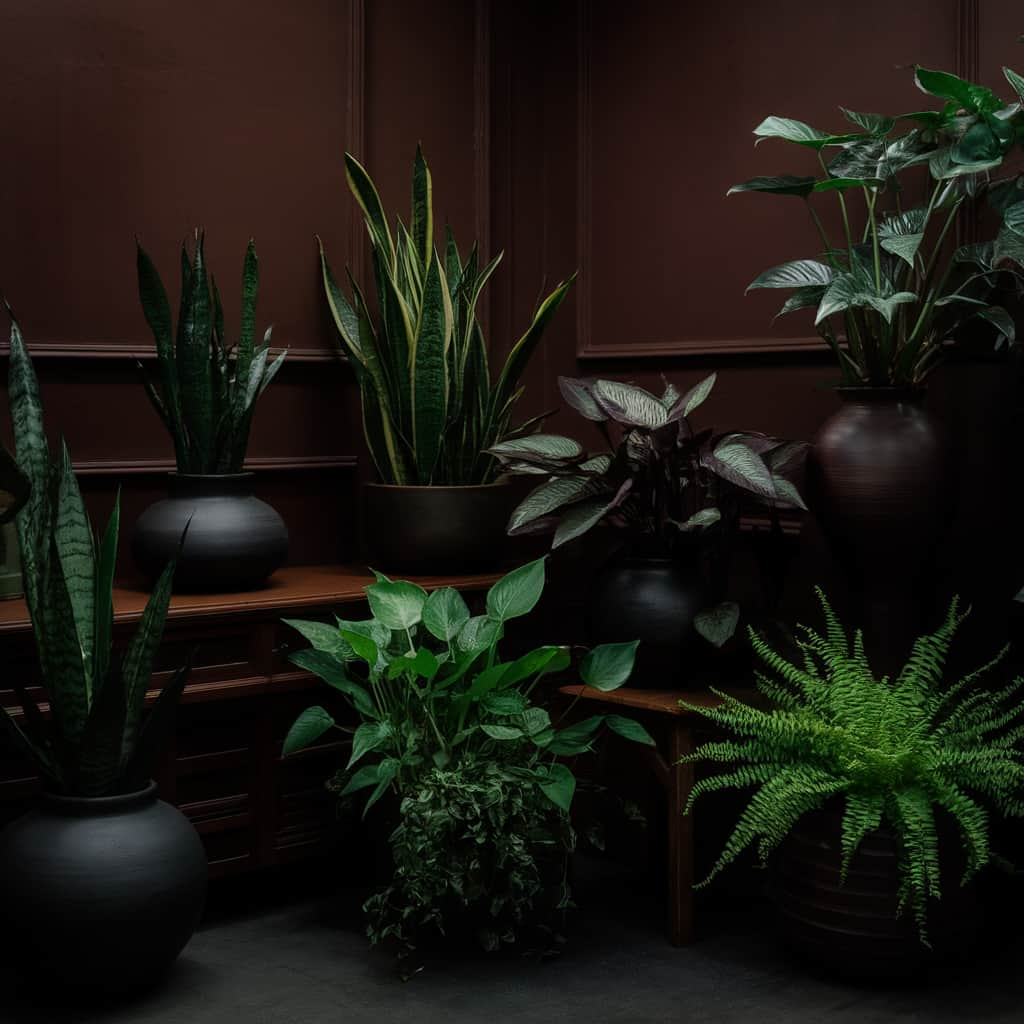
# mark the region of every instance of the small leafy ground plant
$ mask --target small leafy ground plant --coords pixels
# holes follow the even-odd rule
[[[654,741],[636,721],[613,714],[599,714],[563,726],[537,698],[543,677],[566,672],[572,663],[568,648],[544,645],[508,661],[498,651],[507,621],[530,613],[543,593],[545,565],[543,558],[512,571],[488,590],[485,613],[473,616],[459,592],[449,587],[428,594],[412,582],[391,580],[381,575],[366,591],[372,619],[329,623],[289,621],[313,646],[291,654],[291,661],[317,675],[347,699],[358,716],[349,761],[333,785],[341,797],[366,792],[364,813],[385,797],[397,808],[397,825],[390,837],[395,870],[390,883],[366,902],[371,942],[394,939],[406,955],[436,934],[470,930],[487,950],[555,930],[570,897],[564,871],[575,837],[568,817],[577,781],[566,759],[590,751],[603,727],[644,745]],[[600,690],[615,690],[631,676],[637,643],[601,645],[586,653],[578,667],[580,680]],[[341,725],[321,706],[301,713],[284,742],[285,755],[308,746]]]

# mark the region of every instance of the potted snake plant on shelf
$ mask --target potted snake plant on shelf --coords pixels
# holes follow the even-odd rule
[[[118,501],[101,537],[94,538],[65,445],[53,459],[46,438],[37,381],[17,324],[11,330],[9,393],[18,466],[25,480],[18,493],[17,531],[25,573],[26,598],[37,650],[42,694],[17,675],[8,680],[21,704],[19,711],[0,707],[0,721],[9,742],[43,779],[44,793],[36,808],[0,831],[0,890],[10,951],[30,969],[44,972],[47,981],[111,991],[133,988],[157,978],[176,958],[197,925],[205,899],[207,868],[203,846],[190,822],[177,809],[159,800],[151,776],[154,761],[173,726],[175,707],[187,678],[187,666],[176,671],[146,715],[144,705],[168,607],[174,563],[167,564],[159,577],[131,641],[123,652],[112,650],[113,614],[112,591],[119,527]]]
[[[484,265],[475,243],[466,255],[448,230],[442,252],[434,243],[431,173],[418,146],[413,164],[411,217],[407,228],[399,219],[392,230],[374,182],[355,156],[345,154],[347,184],[364,216],[371,246],[378,316],[368,303],[358,282],[349,277],[350,297],[339,286],[320,243],[324,290],[343,350],[352,365],[360,387],[365,440],[381,481],[366,486],[365,527],[367,546],[374,564],[411,573],[466,571],[492,568],[500,555],[504,521],[510,508],[509,488],[498,477],[498,463],[487,451],[500,441],[530,432],[539,420],[513,424],[522,373],[572,283],[566,280],[541,302],[525,332],[513,346],[496,376],[491,373],[488,350],[477,314],[479,296],[502,259],[501,253]]]
[[[569,759],[590,750],[605,727],[632,741],[653,745],[650,735],[631,718],[601,714],[563,724],[568,708],[557,715],[542,698],[544,683],[572,665],[567,647],[542,646],[511,659],[499,650],[507,622],[531,613],[546,583],[544,558],[511,571],[488,590],[485,613],[473,616],[460,594],[450,587],[428,593],[409,581],[392,581],[380,574],[366,592],[372,619],[332,623],[289,621],[313,646],[290,655],[292,662],[322,678],[351,705],[356,720],[349,759],[330,786],[342,799],[356,797],[367,812],[381,800],[388,805],[388,841],[393,863],[385,884],[365,904],[371,942],[393,941],[403,959],[442,936],[465,936],[489,950],[512,944],[552,943],[569,903],[567,860],[576,842],[569,815],[577,782]],[[637,643],[603,644],[584,654],[577,669],[580,680],[606,692],[620,687],[631,674]],[[302,712],[285,738],[284,753],[287,757],[346,727],[319,705]]]
[[[270,358],[271,327],[260,344],[255,342],[258,266],[255,245],[250,239],[243,262],[241,320],[237,345],[229,346],[216,280],[207,277],[203,232],[196,230],[191,260],[183,244],[181,254],[181,299],[176,335],[172,333],[171,308],[158,271],[142,246],[137,244],[137,270],[139,293],[144,315],[155,338],[158,372],[154,381],[143,372],[147,394],[173,440],[177,471],[169,475],[169,496],[149,507],[136,523],[131,547],[135,561],[148,578],[155,579],[178,546],[186,522],[189,526],[174,582],[180,590],[243,590],[259,587],[287,558],[288,530],[276,510],[253,495],[253,474],[243,468],[256,402],[279,370],[286,353]]]
[[[761,193],[801,200],[821,238],[820,252],[764,270],[748,287],[791,290],[779,315],[810,309],[816,330],[834,352],[841,368],[840,409],[820,428],[809,461],[808,497],[857,600],[869,637],[889,666],[898,665],[920,627],[934,553],[951,515],[949,462],[937,423],[922,404],[925,379],[940,360],[946,343],[966,320],[986,322],[999,338],[1015,341],[1014,319],[997,300],[997,286],[1020,292],[1024,254],[1024,181],[1016,170],[1002,172],[1024,131],[1024,78],[1004,68],[1012,101],[954,75],[917,66],[913,77],[919,89],[942,106],[896,116],[841,110],[848,127],[835,134],[786,117],[769,116],[753,131],[758,141],[780,138],[805,152],[810,172],[753,178],[730,189],[730,193]],[[958,217],[984,200],[997,227],[994,235],[961,245],[953,244]],[[826,201],[838,205],[838,233],[828,231],[817,207]]]
[[[728,565],[739,523],[741,496],[766,506],[777,529],[779,507],[805,508],[797,485],[807,445],[749,432],[696,429],[691,418],[712,392],[717,377],[713,373],[682,393],[668,382],[661,397],[635,385],[612,380],[559,378],[560,392],[573,409],[600,429],[609,450],[590,454],[573,438],[539,433],[503,442],[489,449],[509,472],[544,478],[513,512],[508,525],[510,534],[552,532],[554,550],[603,524],[622,535],[621,549],[599,570],[587,596],[588,631],[593,639],[641,638],[636,681],[647,687],[677,687],[687,654],[692,654],[695,632],[719,648],[731,638],[741,617],[738,604],[725,598]]]
[[[802,627],[793,656],[779,654],[752,630],[751,643],[768,671],[756,674],[763,701],[756,707],[721,692],[718,708],[689,707],[725,733],[725,738],[706,743],[684,760],[710,762],[718,772],[696,782],[685,810],[706,793],[749,788],[755,792],[703,885],[751,848],[762,861],[771,857],[770,889],[786,938],[804,955],[852,976],[901,974],[938,955],[963,955],[981,924],[978,894],[970,883],[979,871],[997,860],[991,844],[991,814],[1024,817],[1023,677],[993,689],[985,678],[1006,654],[1006,649],[976,671],[949,683],[944,668],[954,634],[964,618],[954,599],[940,628],[918,638],[899,674],[878,678],[869,662],[862,630],[850,638],[820,590],[826,628],[823,634]]]

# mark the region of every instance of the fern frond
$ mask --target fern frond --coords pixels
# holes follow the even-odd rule
[[[841,881],[845,883],[850,864],[860,844],[867,834],[878,828],[882,820],[885,802],[883,796],[877,793],[849,792],[846,797],[846,804],[842,820],[842,852]]]

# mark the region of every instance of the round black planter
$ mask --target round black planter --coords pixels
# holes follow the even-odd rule
[[[709,597],[705,581],[695,560],[625,555],[613,558],[597,575],[587,601],[587,631],[592,644],[641,640],[630,685],[645,688],[679,688],[687,654],[697,638],[693,623],[695,616],[707,605]]]
[[[506,545],[506,525],[513,507],[514,493],[506,480],[475,486],[402,486],[371,483],[366,485],[364,531],[370,564],[380,569],[411,574],[442,574],[490,571],[501,566]]]
[[[226,475],[193,475],[173,473],[169,475],[169,496],[146,509],[135,524],[132,540],[132,554],[140,570],[153,582],[177,551],[182,534],[188,524],[188,531],[174,578],[175,591],[232,591],[258,588],[287,559],[288,531],[282,519],[273,508],[252,494],[252,472]]]
[[[175,808],[159,800],[154,783],[134,794],[94,799],[44,796],[39,807],[8,825],[0,834],[0,897],[4,911],[4,927],[11,952],[25,968],[45,976],[48,982],[103,991],[123,991],[152,983],[171,965],[191,936],[202,914],[207,884],[207,860],[194,826]]]

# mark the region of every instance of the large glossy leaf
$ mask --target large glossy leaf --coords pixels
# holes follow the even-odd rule
[[[739,621],[740,613],[739,605],[731,601],[726,601],[701,611],[694,617],[694,627],[698,633],[716,647],[722,647],[734,634]]]
[[[650,429],[655,429],[664,425],[668,420],[668,413],[659,399],[644,389],[637,386],[616,381],[602,379],[594,382],[592,392],[594,399],[607,415],[618,423]]]
[[[669,413],[667,420],[673,421],[680,417],[687,418],[707,400],[714,388],[717,378],[717,373],[713,372],[695,384],[677,399]]]
[[[595,715],[567,727],[557,732],[547,748],[549,753],[559,756],[574,756],[590,750],[592,742],[605,719],[605,715]]]
[[[427,630],[436,638],[445,642],[451,642],[470,618],[470,612],[461,594],[453,588],[447,587],[433,591],[427,598],[422,609],[422,621]]]
[[[979,86],[946,72],[927,69],[920,65],[915,65],[915,82],[923,92],[945,100],[955,101],[960,107],[975,113],[990,112],[997,110],[1004,105],[1002,100],[989,89]]]
[[[542,557],[517,568],[495,583],[487,593],[486,602],[487,614],[490,619],[500,623],[528,614],[536,605],[544,589],[545,579],[546,557]]]
[[[424,286],[422,311],[416,330],[415,347],[410,355],[413,365],[412,411],[413,415],[413,444],[420,484],[430,484],[447,422],[449,389],[447,354],[452,332],[450,297],[441,276],[439,259],[434,255],[430,261]]]
[[[472,617],[466,621],[460,630],[456,639],[457,646],[461,651],[473,656],[489,648],[501,638],[503,628],[502,623],[486,615]]]
[[[816,180],[813,176],[776,175],[778,176],[759,176],[735,185],[728,190],[727,196],[737,193],[756,192],[796,196],[805,198],[812,193]]]
[[[282,622],[300,633],[316,650],[324,652],[344,662],[352,660],[352,651],[341,635],[340,629],[336,626],[321,622],[305,620],[283,619]]]
[[[577,477],[555,477],[545,482],[531,492],[514,510],[508,524],[508,530],[510,534],[561,508],[578,500],[590,493],[598,486],[591,478],[579,476]]]
[[[521,460],[539,460],[571,463],[581,461],[585,454],[583,447],[573,439],[558,435],[542,434],[533,434],[526,437],[504,441],[488,450],[500,457]]]
[[[333,718],[323,707],[315,706],[305,710],[300,714],[287,733],[282,750],[283,755],[287,756],[312,745],[336,724]]]
[[[915,264],[916,255],[924,238],[924,231],[928,214],[925,208],[916,208],[885,218],[878,227],[879,244],[882,248],[903,260],[912,268]]]
[[[560,517],[552,542],[552,549],[556,549],[581,536],[598,524],[613,507],[615,503],[614,499],[609,499],[606,495],[584,500],[570,506]]]
[[[894,127],[895,119],[891,116],[874,113],[859,112],[840,107],[840,111],[847,120],[863,129],[870,134],[879,136],[887,134]]]
[[[827,285],[833,280],[833,270],[821,261],[806,259],[800,259],[781,264],[764,271],[747,286],[747,291],[760,288],[796,288],[817,285]]]
[[[755,128],[753,134],[758,137],[758,141],[769,138],[777,138],[811,148],[819,151],[826,146],[839,145],[860,137],[856,133],[837,135],[824,133],[799,120],[771,115]]]
[[[808,308],[817,308],[825,292],[827,285],[812,285],[798,288],[791,294],[776,315],[777,318],[795,311]]]
[[[349,698],[362,717],[372,719],[378,716],[373,700],[366,689],[347,675],[345,663],[324,651],[309,648],[289,654],[289,661],[299,667],[313,674]]]
[[[705,466],[717,475],[730,482],[757,495],[771,499],[776,497],[771,473],[764,461],[749,445],[731,435],[727,435],[714,445],[710,452],[703,454],[702,459]]]
[[[590,421],[600,422],[606,420],[607,416],[602,409],[594,399],[590,390],[593,384],[593,380],[576,379],[563,376],[558,376],[558,382],[559,390],[563,397],[573,409]]]
[[[514,662],[505,666],[498,680],[498,688],[502,689],[513,686],[522,681],[537,676],[559,672],[568,667],[571,660],[568,648],[562,646],[550,645],[533,649],[520,657]]]
[[[652,747],[656,746],[655,740],[641,724],[632,719],[615,714],[606,716],[606,724],[610,730],[627,739],[640,744]]]
[[[955,160],[952,147],[947,146],[937,150],[932,154],[929,160],[929,172],[935,180],[946,180],[964,176],[984,173],[993,170],[1002,164],[1002,156],[991,159],[986,159],[975,162],[964,162]]]
[[[394,736],[390,720],[377,721],[365,722],[359,725],[353,736],[351,753],[345,769],[349,769],[367,754],[378,749],[387,743]]]
[[[873,177],[833,177],[817,182],[814,187],[814,192],[844,191],[863,188],[876,189],[882,186],[884,182],[881,178]]]
[[[394,581],[382,580],[366,588],[366,594],[370,609],[375,619],[391,630],[409,631],[421,622],[427,594],[420,586],[407,581]]]
[[[996,327],[1002,337],[1011,344],[1016,340],[1016,329],[1014,319],[1005,308],[995,305],[989,305],[978,311],[976,315]]]
[[[548,799],[560,809],[566,813],[570,811],[572,801],[576,786],[576,780],[571,770],[561,763],[555,762],[545,767],[538,780],[538,786]]]
[[[580,676],[585,684],[600,691],[607,692],[617,689],[627,682],[633,671],[639,640],[630,642],[602,644],[594,648],[585,655],[580,664]]]
[[[1007,67],[1003,67],[1003,72],[1005,77],[1020,99],[1024,104],[1024,77]]]
[[[908,303],[917,301],[918,297],[914,292],[905,291],[886,296],[868,294],[864,296],[864,303],[878,311],[888,323],[891,323],[898,306]]]

